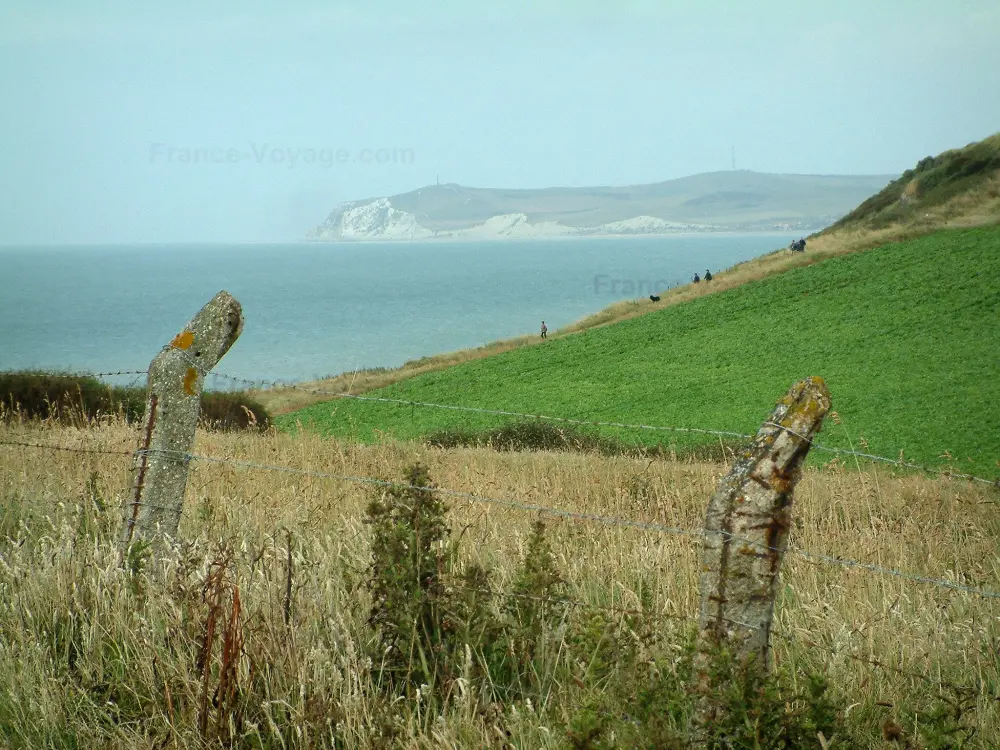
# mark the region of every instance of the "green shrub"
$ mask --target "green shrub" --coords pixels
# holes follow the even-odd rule
[[[695,634],[689,633],[678,657],[666,658],[660,653],[648,660],[614,654],[618,660],[617,676],[604,682],[610,689],[594,695],[571,718],[566,733],[572,747],[591,750],[619,747],[650,749],[699,747],[711,750],[757,750],[763,748],[821,748],[820,733],[831,747],[853,747],[851,735],[844,722],[842,707],[830,697],[826,680],[819,674],[794,675],[785,671],[770,673],[738,665],[723,652],[712,659],[713,684],[718,688],[707,697],[713,710],[712,718],[702,725],[697,721],[698,697],[692,689]]]
[[[201,393],[201,419],[203,426],[214,429],[231,430],[265,430],[271,425],[271,416],[263,406],[244,392],[220,392],[211,391]]]
[[[495,428],[476,431],[461,427],[448,428],[426,434],[423,439],[426,444],[445,449],[464,447],[484,447],[502,451],[553,451],[595,453],[606,456],[625,456],[645,458],[675,458],[714,462],[725,462],[745,447],[745,443],[729,440],[713,443],[699,443],[648,445],[635,444],[611,437],[596,435],[571,427],[536,420],[530,421],[511,422]]]
[[[121,414],[129,421],[136,421],[141,418],[145,405],[144,391],[137,388],[123,388],[110,386],[91,376],[31,371],[0,371],[0,405],[4,414],[11,415],[18,414],[29,419],[51,419],[66,423],[78,424],[92,420],[104,415]]]
[[[452,693],[456,679],[463,677],[484,703],[496,698],[504,702],[539,696],[543,693],[545,677],[553,672],[543,664],[545,647],[555,631],[554,625],[565,617],[565,600],[558,595],[563,582],[541,521],[536,523],[528,542],[523,567],[502,607],[497,607],[488,569],[473,564],[458,573],[454,568],[458,549],[445,518],[447,508],[439,498],[424,467],[416,465],[407,470],[404,486],[395,486],[381,492],[367,507],[366,522],[372,526],[371,563],[368,584],[372,599],[369,622],[377,635],[371,650],[373,680],[390,696],[407,695],[440,709]]]
[[[449,651],[455,624],[445,616],[449,606],[449,594],[443,575],[453,557],[453,550],[448,544],[450,530],[445,521],[446,507],[433,487],[426,468],[416,465],[408,470],[405,479],[407,486],[385,488],[366,508],[366,522],[372,526],[372,564],[368,585],[372,598],[369,622],[379,636],[371,655],[375,681],[392,692],[412,696],[425,685],[434,690],[454,677]]]
[[[444,448],[467,447],[486,447],[501,451],[560,451],[600,453],[604,455],[615,455],[633,453],[641,449],[611,438],[599,437],[571,427],[562,426],[541,420],[510,422],[497,427],[480,431],[473,431],[459,427],[429,433],[423,439],[428,445]]]
[[[16,418],[51,420],[66,424],[80,425],[107,415],[118,415],[130,423],[139,423],[143,417],[146,404],[145,388],[115,386],[104,383],[90,375],[45,372],[41,371],[0,371],[0,414],[5,418]],[[228,430],[265,430],[271,425],[271,416],[264,407],[244,392],[211,392],[203,392],[201,399],[201,421],[204,428]]]
[[[943,204],[962,193],[976,190],[1000,169],[1000,140],[996,135],[965,147],[921,159],[913,169],[909,170],[834,224],[832,228],[866,223],[872,228],[878,229],[922,215],[929,209]],[[912,200],[900,201],[914,179],[915,193]]]

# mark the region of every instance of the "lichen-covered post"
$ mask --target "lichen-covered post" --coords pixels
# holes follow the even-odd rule
[[[242,331],[243,319],[241,305],[228,292],[220,291],[152,361],[148,373],[147,401],[141,444],[133,471],[132,492],[124,507],[122,541],[127,547],[137,536],[149,540],[159,536],[175,536],[178,527],[188,474],[187,455],[192,447],[200,410],[200,397],[205,376],[229,350]]]
[[[814,435],[818,432],[832,403],[823,379],[813,376],[795,384],[784,398],[780,400],[751,443],[711,497],[706,518],[700,590],[699,644],[696,659],[696,689],[705,697],[713,690],[709,664],[720,648],[730,654],[740,668],[767,669],[771,625],[781,562],[786,548],[791,516],[792,495]],[[711,701],[703,701],[699,721],[711,721]]]

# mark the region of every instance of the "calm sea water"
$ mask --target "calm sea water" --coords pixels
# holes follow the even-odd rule
[[[479,345],[496,339],[537,332],[543,318],[552,331],[620,299],[633,298],[689,280],[695,272],[716,271],[789,244],[790,234],[754,234],[510,242],[132,246],[0,247],[0,369],[38,368],[96,372],[145,368],[158,351],[220,288],[231,292],[242,304],[246,321],[242,336],[216,369],[233,375],[252,379],[301,380],[372,366],[396,366],[412,358]]]

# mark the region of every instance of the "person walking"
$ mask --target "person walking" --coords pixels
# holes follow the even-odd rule
[[[713,277],[712,276],[709,270],[706,270],[705,276],[704,277],[705,281],[711,281]]]
[[[541,323],[541,325],[540,334],[542,339],[546,339],[547,337],[547,327],[544,321],[544,319]]]
[[[701,279],[700,278],[698,274],[697,273],[694,275],[693,282],[694,283],[699,283]]]

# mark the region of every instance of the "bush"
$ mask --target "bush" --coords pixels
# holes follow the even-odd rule
[[[962,148],[945,152],[935,157],[929,156],[921,159],[913,169],[909,170],[834,224],[832,228],[844,227],[852,224],[865,223],[875,229],[883,228],[924,214],[928,209],[941,206],[958,195],[980,189],[1000,168],[1000,139],[994,136]],[[908,188],[916,191],[912,196],[906,192]],[[913,199],[900,202],[905,195]],[[915,178],[916,184],[911,187],[911,183]]]
[[[455,622],[445,614],[450,609],[449,592],[444,580],[445,569],[451,562],[453,551],[447,544],[450,531],[445,520],[446,507],[436,493],[425,468],[418,465],[408,469],[405,479],[407,486],[387,488],[368,505],[366,522],[372,526],[372,565],[368,585],[372,598],[369,623],[380,636],[371,654],[375,681],[394,693],[413,695],[413,691],[429,685],[433,690],[454,677],[452,651]]]
[[[536,522],[529,537],[522,566],[507,592],[491,590],[489,571],[475,565],[458,574],[455,569],[459,550],[446,520],[447,508],[435,491],[426,468],[418,465],[408,468],[404,483],[381,490],[368,506],[366,521],[373,528],[368,588],[373,598],[368,622],[376,634],[371,644],[372,676],[382,695],[384,735],[405,721],[404,705],[415,702],[425,705],[429,715],[442,714],[459,691],[474,695],[480,713],[495,705],[543,706],[557,691],[567,702],[566,738],[573,748],[685,748],[694,741],[712,748],[794,748],[819,746],[818,736],[845,738],[842,711],[829,697],[825,680],[818,674],[771,673],[738,665],[721,652],[710,663],[713,689],[702,702],[693,690],[695,633],[690,629],[675,646],[657,621],[633,610],[617,615],[600,607],[572,612],[544,523]],[[701,727],[695,715],[707,704],[716,717]]]
[[[445,449],[464,447],[485,447],[500,451],[554,451],[596,453],[606,456],[626,456],[644,458],[677,458],[711,462],[726,462],[745,447],[745,443],[732,440],[705,442],[670,443],[652,446],[629,443],[615,438],[593,434],[574,428],[538,420],[506,423],[502,426],[477,432],[462,428],[450,428],[426,434],[423,439],[426,444]]]
[[[487,447],[502,451],[536,451],[543,450],[554,451],[593,452],[609,455],[630,454],[644,449],[609,438],[593,435],[571,427],[566,427],[539,420],[531,421],[510,422],[498,427],[478,432],[457,428],[446,429],[426,435],[424,441],[430,445],[443,448],[468,447]]]
[[[142,421],[146,404],[145,388],[112,386],[88,375],[34,371],[0,371],[0,415],[5,418],[52,420],[65,424],[82,425],[105,416],[120,416],[130,423]],[[263,430],[270,426],[271,417],[265,408],[244,392],[204,392],[201,397],[201,421],[204,428],[229,430]]]
[[[203,426],[213,429],[245,431],[256,430],[264,431],[271,425],[271,416],[263,406],[244,392],[204,392],[201,397],[201,419]]]
[[[142,389],[110,386],[91,376],[30,371],[0,371],[0,407],[4,414],[19,415],[29,419],[50,419],[71,424],[85,423],[104,415],[121,414],[129,422],[141,419],[145,406],[145,395]]]
[[[484,702],[491,697],[508,701],[543,695],[539,657],[557,622],[565,616],[565,602],[558,594],[563,583],[541,521],[534,525],[521,571],[503,607],[496,606],[488,569],[472,564],[460,572],[454,570],[459,544],[451,541],[451,530],[445,518],[447,510],[424,467],[417,465],[408,468],[404,485],[384,489],[368,505],[365,521],[372,526],[371,564],[367,586],[373,598],[368,622],[376,634],[370,653],[374,681],[392,698],[401,695],[422,700],[440,710],[452,694],[457,679],[464,678]]]
[[[844,707],[830,696],[826,679],[817,673],[796,674],[789,670],[763,672],[750,665],[738,667],[726,653],[717,653],[711,661],[714,689],[708,695],[711,719],[699,721],[696,714],[703,707],[691,685],[694,675],[695,635],[691,632],[680,647],[680,655],[665,659],[662,652],[644,661],[627,652],[613,654],[619,662],[615,679],[604,680],[608,689],[595,694],[570,717],[567,735],[572,748],[602,750],[617,747],[646,748],[707,748],[711,750],[757,750],[763,748],[786,748],[857,747],[849,727],[844,723]]]

